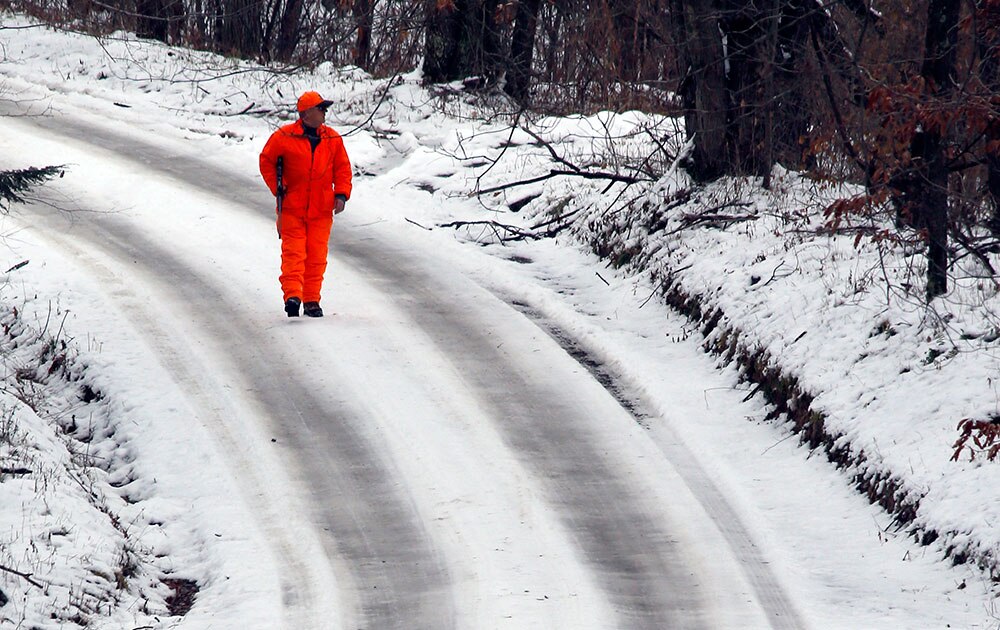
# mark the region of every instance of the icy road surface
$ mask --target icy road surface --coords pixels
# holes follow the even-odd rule
[[[788,523],[768,522],[769,495],[756,507],[753,491],[732,484],[733,471],[709,470],[638,391],[614,387],[613,395],[565,349],[574,345],[573,335],[546,318],[480,258],[436,246],[416,226],[373,218],[427,198],[377,178],[356,179],[355,196],[335,226],[322,320],[284,318],[277,281],[278,245],[272,220],[273,203],[256,172],[256,155],[206,152],[204,146],[78,113],[71,117],[52,113],[44,118],[0,118],[0,154],[37,164],[69,163],[68,176],[50,185],[55,203],[23,207],[24,238],[45,242],[98,285],[109,319],[122,322],[156,363],[147,387],[179,392],[176,408],[195,412],[146,421],[177,423],[177,438],[208,434],[220,455],[189,472],[192,477],[232,478],[239,497],[217,497],[220,504],[238,503],[248,521],[225,524],[244,537],[224,544],[252,547],[252,558],[230,554],[220,574],[205,576],[195,607],[180,624],[187,628],[681,628],[932,627],[983,618],[976,599],[937,594],[954,579],[933,563],[903,563],[910,550],[887,543],[870,513],[833,473],[821,501],[793,481],[784,494],[802,493],[800,514]],[[706,407],[701,399],[719,386],[718,374],[678,351],[678,366],[657,365],[677,386],[679,413]],[[790,455],[779,469],[750,471],[754,483],[820,478]],[[756,435],[752,453],[779,446]]]
[[[260,520],[281,572],[283,617],[288,627],[327,627],[333,617],[345,628],[449,628],[513,627],[636,628],[801,627],[798,614],[718,492],[703,479],[693,487],[684,479],[700,473],[690,459],[673,463],[619,403],[549,335],[518,310],[465,276],[455,266],[365,222],[365,181],[359,181],[350,209],[337,224],[326,292],[327,318],[285,320],[275,279],[277,247],[267,194],[253,173],[232,173],[194,155],[181,154],[79,121],[41,122],[5,120],[5,134],[24,134],[24,142],[52,143],[53,154],[80,170],[121,174],[74,201],[74,213],[34,205],[31,218],[45,239],[72,255],[106,285],[115,309],[134,323],[225,448],[226,461]],[[306,555],[295,537],[305,530],[320,543],[324,556]],[[273,453],[260,458],[247,455],[260,452],[269,438]]]

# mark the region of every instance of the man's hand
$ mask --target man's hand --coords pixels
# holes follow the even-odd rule
[[[334,213],[338,214],[344,211],[346,206],[346,200],[343,198],[338,196],[336,199]]]

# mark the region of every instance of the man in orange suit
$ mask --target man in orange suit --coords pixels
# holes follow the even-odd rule
[[[277,220],[278,233],[281,240],[281,274],[279,278],[283,294],[285,312],[290,317],[298,317],[300,309],[308,317],[323,317],[323,311],[320,305],[322,284],[327,264],[328,244],[334,216],[344,210],[352,189],[352,169],[342,138],[337,132],[324,124],[326,111],[333,101],[323,99],[316,91],[306,91],[297,100],[299,120],[281,127],[270,136],[259,158],[260,172],[272,193],[281,199]],[[282,168],[282,179],[278,180],[279,158]]]

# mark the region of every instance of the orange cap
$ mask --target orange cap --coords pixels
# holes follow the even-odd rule
[[[300,113],[314,107],[318,107],[325,108],[330,106],[333,102],[329,100],[325,100],[318,92],[312,91],[306,91],[298,99],[297,104],[297,108]]]

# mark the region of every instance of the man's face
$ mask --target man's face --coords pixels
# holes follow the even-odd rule
[[[326,108],[314,107],[301,112],[301,118],[305,125],[316,128],[325,122]]]

